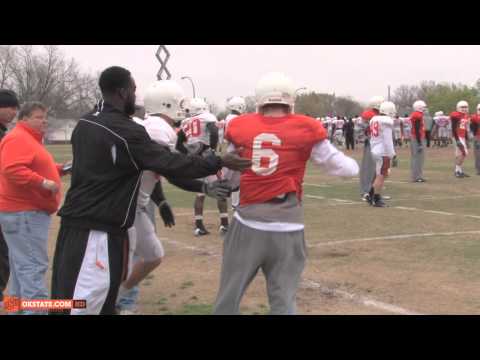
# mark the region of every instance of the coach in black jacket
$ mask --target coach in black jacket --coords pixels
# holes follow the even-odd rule
[[[90,114],[81,119],[72,134],[73,163],[71,185],[59,214],[62,218],[54,255],[52,281],[52,298],[86,300],[87,309],[73,309],[70,314],[114,314],[115,302],[120,284],[127,274],[128,235],[127,230],[133,225],[142,170],[150,170],[167,177],[198,178],[216,174],[223,166],[236,170],[243,170],[251,166],[251,161],[234,155],[219,157],[214,155],[204,158],[173,153],[167,148],[152,141],[143,126],[136,124],[130,117],[135,112],[135,83],[128,70],[118,67],[111,67],[102,72],[99,83],[104,101],[103,107],[96,113]]]

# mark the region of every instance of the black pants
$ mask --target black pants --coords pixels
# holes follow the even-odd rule
[[[93,314],[110,315],[115,314],[115,306],[120,284],[126,278],[128,261],[128,233],[115,234],[75,228],[61,224],[57,240],[53,262],[52,281],[52,299],[63,299],[86,300],[87,304],[87,311],[81,314]],[[61,313],[70,315],[70,309]]]
[[[426,130],[425,132],[426,142],[426,147],[430,148],[428,147],[430,147],[431,135],[431,131]]]
[[[354,138],[353,134],[347,134],[346,137],[346,148],[347,150],[351,147],[352,150],[354,150],[354,146],[355,142],[354,143]]]
[[[0,301],[3,301],[4,291],[7,285],[9,277],[10,271],[9,263],[8,248],[0,228]]]

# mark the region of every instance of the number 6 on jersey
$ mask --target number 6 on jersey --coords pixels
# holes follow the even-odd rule
[[[281,140],[274,134],[263,133],[253,138],[252,165],[251,170],[259,175],[264,176],[270,175],[274,173],[277,169],[279,158],[278,154],[271,149],[263,149],[262,147],[264,143],[270,143],[277,146],[281,145]]]

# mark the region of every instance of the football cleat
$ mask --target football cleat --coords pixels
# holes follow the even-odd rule
[[[228,231],[228,226],[221,225],[219,228],[219,231],[220,235],[223,235],[221,236],[225,235]]]
[[[372,205],[375,207],[386,207],[386,205],[381,196],[377,194],[373,197]]]
[[[458,171],[455,172],[455,177],[460,178],[464,178],[464,174]]]
[[[194,231],[194,235],[198,237],[201,236],[207,235],[210,234],[205,228],[201,229],[203,228],[196,228]]]
[[[362,195],[362,201],[364,201],[369,203],[372,201],[370,201],[371,199],[369,193],[366,193]]]

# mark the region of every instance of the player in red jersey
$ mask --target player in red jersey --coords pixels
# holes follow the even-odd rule
[[[456,142],[455,153],[456,158],[455,161],[455,177],[460,178],[469,177],[469,175],[464,173],[462,166],[467,155],[468,155],[467,142],[468,137],[469,115],[468,117],[469,106],[466,101],[459,101],[456,107],[456,111],[452,112],[450,115],[452,126],[452,133],[454,138]]]
[[[476,110],[476,114],[471,115],[471,121],[470,126],[472,134],[474,138],[474,146],[475,164],[477,175],[480,175],[480,104],[478,104]]]
[[[280,73],[270,73],[261,78],[256,87],[256,98],[258,113],[238,116],[230,122],[225,138],[229,143],[229,151],[235,151],[252,160],[252,166],[240,175],[240,201],[224,242],[220,287],[214,310],[214,314],[237,314],[244,293],[260,268],[266,279],[271,314],[294,314],[297,287],[305,265],[306,256],[302,200],[304,175],[308,159],[331,175],[342,176],[354,176],[359,172],[357,163],[336,149],[327,139],[327,133],[321,123],[310,117],[292,113],[295,97],[295,87],[288,77]],[[227,179],[232,174],[226,174]]]

